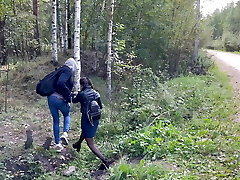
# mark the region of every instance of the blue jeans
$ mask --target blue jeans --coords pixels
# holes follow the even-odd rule
[[[53,130],[54,134],[55,142],[57,145],[60,141],[60,137],[59,132],[60,134],[59,126],[60,122],[59,117],[59,110],[63,115],[64,119],[63,128],[63,132],[67,132],[69,131],[70,123],[70,108],[69,104],[62,99],[59,98],[54,96],[48,96],[48,103],[49,107],[53,120]]]

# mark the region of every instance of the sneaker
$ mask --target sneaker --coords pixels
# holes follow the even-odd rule
[[[59,143],[60,144],[56,144],[55,148],[56,152],[60,153],[63,149],[63,146]]]
[[[71,146],[75,149],[76,149],[77,152],[80,152],[81,146],[79,143],[80,142],[77,142],[75,143]]]
[[[67,140],[68,135],[67,132],[64,132],[62,136],[60,138],[62,142],[63,145],[68,145],[68,138]]]

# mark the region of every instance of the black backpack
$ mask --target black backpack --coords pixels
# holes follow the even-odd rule
[[[101,118],[101,109],[98,103],[95,98],[95,95],[93,95],[93,92],[87,92],[86,94],[88,102],[87,107],[87,113],[89,121],[90,122],[92,126],[94,126],[93,121],[98,120]],[[91,97],[94,96],[94,99]]]
[[[58,74],[61,70],[61,68],[60,68],[56,70],[47,75],[41,80],[37,83],[36,89],[36,93],[42,96],[48,96],[55,92],[56,83],[58,78],[59,78]]]

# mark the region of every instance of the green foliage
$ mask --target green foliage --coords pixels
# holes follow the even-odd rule
[[[237,141],[239,134],[238,125],[228,121],[232,114],[236,112],[232,99],[233,95],[232,89],[229,85],[227,76],[219,72],[215,67],[210,75],[204,76],[196,76],[182,77],[171,80],[163,84],[157,79],[155,79],[155,75],[150,73],[151,69],[137,70],[133,76],[132,82],[133,86],[123,89],[124,97],[120,104],[119,120],[124,124],[123,130],[124,134],[117,135],[115,139],[119,141],[118,149],[121,153],[126,154],[130,157],[143,157],[150,160],[166,159],[170,162],[174,162],[184,169],[174,174],[169,172],[167,177],[172,176],[182,177],[186,179],[196,179],[205,175],[207,179],[211,176],[236,177],[236,166],[230,163],[230,159],[236,160],[240,158],[232,154],[238,154]],[[127,178],[131,179],[140,174],[134,167],[125,164],[119,167],[115,168],[112,177],[116,179]],[[190,172],[194,175],[187,177],[181,176],[186,172]],[[152,168],[146,166],[146,171]],[[161,174],[160,177],[165,177],[165,174]],[[234,135],[236,135],[236,139],[234,141]],[[220,153],[225,151],[224,155]],[[140,165],[135,168],[141,168]],[[152,86],[148,86],[149,82]]]
[[[208,17],[205,21],[206,24],[208,24],[208,28],[206,28],[203,32],[207,33],[208,31],[209,33],[209,28],[212,29],[212,34],[211,32],[212,38],[212,42],[207,42],[206,45],[207,48],[222,50],[230,51],[232,52],[236,51],[240,51],[239,36],[240,32],[239,29],[240,25],[239,21],[240,15],[240,4],[239,2],[234,5],[234,3],[229,4],[225,9],[221,11],[217,10],[213,13],[213,15]]]
[[[106,179],[208,179],[213,178],[218,179],[237,179],[239,171],[239,150],[240,130],[239,123],[235,123],[230,120],[237,111],[233,99],[233,91],[229,83],[229,79],[224,73],[220,73],[216,67],[206,74],[199,76],[194,75],[184,76],[169,80],[165,72],[154,73],[151,69],[140,66],[133,66],[130,62],[135,53],[129,53],[127,62],[119,62],[115,67],[115,74],[119,80],[115,82],[115,93],[111,103],[105,98],[106,90],[102,78],[92,77],[95,87],[100,91],[104,104],[103,114],[96,137],[96,145],[106,157],[118,159],[122,156],[127,156],[130,161],[117,163],[110,170],[110,175]],[[38,65],[33,63],[12,65],[9,88],[11,95],[9,101],[9,114],[1,113],[0,120],[6,123],[12,124],[13,129],[25,130],[25,124],[34,124],[38,132],[45,135],[51,133],[51,118],[47,110],[46,100],[34,96],[32,86],[24,86],[36,81],[36,76],[41,76],[52,69],[46,65],[40,60]],[[30,172],[37,176],[42,173],[39,179],[91,179],[93,173],[100,163],[99,159],[91,152],[84,142],[80,153],[73,152],[75,158],[68,164],[56,171],[48,173],[43,172],[39,164],[29,159]],[[78,138],[80,133],[80,119],[79,106],[73,106],[70,136],[71,141],[75,142]],[[71,177],[62,177],[62,170],[73,164],[76,168],[76,172]],[[40,149],[36,152],[46,156],[57,156],[53,150],[47,151]],[[11,178],[0,163],[0,178]],[[131,159],[141,157],[142,161],[138,164],[133,165]],[[207,68],[211,66],[206,59],[201,59]],[[26,99],[31,93],[33,97],[28,104]],[[24,95],[19,94],[19,89],[24,89]],[[43,143],[36,140],[36,146]],[[21,142],[19,146],[14,148],[20,149]],[[166,167],[162,161],[167,162]],[[38,68],[38,74],[34,73]]]
[[[124,161],[121,162],[115,167],[111,170],[111,175],[110,180],[126,180],[124,179],[133,180],[142,180],[147,179],[151,180],[163,178],[167,171],[163,169],[161,165],[155,164],[148,164],[141,160],[139,165],[129,164],[128,164]]]
[[[114,14],[113,47],[113,54],[116,59],[120,59],[124,61],[127,59],[127,54],[134,53],[136,57],[132,60],[137,64],[141,63],[148,67],[152,67],[153,71],[158,71],[159,67],[162,71],[167,70],[171,74],[179,75],[181,72],[186,71],[186,66],[189,66],[193,50],[193,45],[197,32],[195,22],[195,0],[189,0],[181,1],[177,0],[169,1],[147,0],[141,1],[135,0],[130,3],[126,0],[116,1],[116,6]],[[40,42],[35,39],[34,35],[36,30],[35,17],[32,13],[32,8],[31,1],[13,1],[5,0],[0,8],[2,13],[6,16],[5,35],[6,47],[9,55],[13,55],[17,57],[32,59],[36,57],[36,51],[40,43],[41,53],[50,53],[51,49],[51,36],[49,33],[51,30],[51,1],[38,1],[38,24],[40,37]],[[109,13],[109,1],[95,0],[87,0],[82,2],[81,23],[81,46],[83,51],[88,50],[99,51],[106,53],[107,36]],[[73,37],[74,27],[74,1],[70,0],[69,25],[69,40]],[[61,6],[62,22],[62,28],[66,20],[64,9],[65,11],[65,1],[58,1]],[[184,63],[186,64],[181,71],[179,66]],[[74,45],[72,39],[69,45]]]
[[[124,7],[116,9],[115,14],[115,20],[116,22],[124,25],[124,30],[116,35],[120,39],[125,40],[126,47],[125,54],[132,52],[136,53],[135,61],[151,67],[156,72],[159,68],[162,70],[168,70],[172,75],[179,70],[178,64],[182,61],[189,62],[191,58],[189,56],[192,52],[192,44],[195,39],[195,10],[194,12],[195,1],[191,0],[183,1],[174,0],[176,1],[133,1],[130,5],[127,0],[116,2],[118,7]],[[168,69],[172,64],[176,64],[176,69]]]

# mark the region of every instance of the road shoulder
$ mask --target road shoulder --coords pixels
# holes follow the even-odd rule
[[[228,76],[230,80],[230,83],[234,89],[234,92],[235,96],[234,98],[236,102],[239,99],[240,95],[240,71],[231,66],[224,62],[220,59],[215,56],[214,57],[214,53],[208,52],[207,53],[208,57],[212,59],[216,64],[219,67],[220,71],[225,72]],[[239,122],[240,122],[240,106],[238,107],[239,111],[239,112],[236,117],[237,118],[232,121]]]

